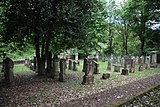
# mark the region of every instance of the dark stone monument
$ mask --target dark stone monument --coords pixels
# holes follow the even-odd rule
[[[122,69],[122,71],[121,75],[128,75],[127,63],[127,59],[125,59],[124,65],[124,69]]]
[[[141,71],[143,71],[144,57],[142,55],[139,59],[139,66],[138,70]]]
[[[60,62],[60,70],[59,77],[59,81],[62,82],[64,81],[64,77],[65,67],[65,59],[61,59]]]
[[[109,79],[110,77],[110,73],[103,73],[102,78],[103,79]]]
[[[85,75],[83,76],[83,80],[82,84],[93,84],[94,82],[93,68],[93,63],[92,59],[87,59],[86,67],[85,71]]]
[[[130,71],[128,72],[133,73],[135,72],[135,58],[131,58]]]
[[[93,60],[93,64],[94,74],[99,74],[99,68],[98,70],[99,65],[97,61]]]
[[[7,57],[3,60],[3,64],[4,68],[3,66],[4,70],[4,79],[7,86],[13,86],[14,84],[14,73],[13,75],[14,62],[12,61],[13,60]]]

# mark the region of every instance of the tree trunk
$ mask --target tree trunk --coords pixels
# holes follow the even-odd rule
[[[145,54],[144,50],[144,46],[145,42],[144,40],[141,40],[141,54],[144,55]]]
[[[113,40],[112,35],[112,31],[110,27],[109,30],[109,46],[110,54],[114,53],[113,52],[112,45],[112,38]]]
[[[38,75],[44,75],[45,73],[45,62],[41,57],[38,61],[37,59],[37,69]]]

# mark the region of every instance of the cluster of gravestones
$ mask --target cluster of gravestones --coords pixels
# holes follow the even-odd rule
[[[111,66],[114,66],[114,72],[120,72],[121,68],[123,68],[121,74],[122,75],[128,75],[128,73],[134,73],[135,71],[135,66],[138,65],[138,71],[143,71],[144,67],[145,69],[149,69],[151,67],[157,67],[157,55],[154,51],[151,55],[147,56],[142,56],[140,57],[136,56],[138,57],[133,56],[129,57],[118,57],[116,61],[116,58],[114,57],[112,55],[110,60],[109,58],[107,70],[110,71],[111,71]]]
[[[111,57],[108,61],[107,70],[108,72],[107,73],[103,73],[102,78],[103,79],[108,79],[110,78],[110,74],[112,66],[114,67],[114,71],[112,72],[121,72],[121,75],[128,75],[130,73],[134,73],[135,71],[135,66],[138,66],[138,71],[143,71],[144,67],[145,69],[149,69],[151,67],[157,67],[157,56],[156,52],[153,52],[151,55],[147,56],[140,56],[142,57],[135,56],[137,57],[133,56],[127,57],[128,56],[124,57],[115,57],[111,56]],[[98,59],[90,58],[85,58],[84,61],[83,66],[83,70],[81,71],[85,72],[85,75],[83,76],[83,80],[82,84],[90,84],[94,83],[94,75],[92,74],[98,74],[99,70],[98,71],[98,66],[99,66],[97,62]],[[122,72],[121,70],[122,67]]]
[[[25,65],[29,68],[34,71],[36,70],[36,57],[33,57],[33,59],[26,58],[25,61]]]

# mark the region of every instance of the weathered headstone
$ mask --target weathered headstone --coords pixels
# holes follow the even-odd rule
[[[60,66],[60,61],[57,55],[54,55],[53,62],[53,68],[52,68],[50,73],[50,77],[56,80],[59,80]]]
[[[131,59],[130,69],[130,73],[134,73],[135,71],[135,58],[133,56]]]
[[[139,59],[139,66],[138,70],[141,71],[143,71],[144,59],[144,57],[142,55]]]
[[[103,73],[102,78],[103,79],[109,79],[110,77],[110,73]]]
[[[61,59],[60,62],[60,67],[59,80],[61,82],[65,81],[64,80],[65,67],[65,59]]]
[[[98,74],[99,72],[99,68],[98,70],[99,65],[97,61],[93,60],[93,66],[94,74]]]
[[[150,67],[150,56],[146,56],[145,67],[145,69],[149,69]]]
[[[7,57],[3,60],[4,72],[4,79],[7,86],[13,86],[14,84],[14,73],[13,75],[14,62],[12,61],[13,60]]]
[[[151,63],[150,67],[157,67],[157,51],[152,51],[151,58]]]
[[[127,59],[126,57],[125,60],[124,65],[124,69],[122,69],[122,71],[121,75],[128,75],[127,62],[128,64]]]
[[[114,72],[120,72],[120,70],[121,66],[115,65],[114,68]]]
[[[85,74],[83,77],[83,81],[82,84],[93,84],[94,82],[93,68],[93,63],[92,59],[87,59],[86,67]]]

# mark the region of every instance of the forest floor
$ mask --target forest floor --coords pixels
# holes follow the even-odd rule
[[[160,84],[160,67],[146,71],[138,72],[134,74],[130,74],[127,76],[120,75],[120,73],[115,72],[117,73],[111,74],[111,79],[103,80],[101,79],[102,73],[95,75],[95,83],[90,85],[83,85],[81,84],[84,73],[80,71],[71,71],[65,75],[65,82],[59,82],[55,80],[50,78],[42,77],[37,76],[34,72],[30,71],[26,74],[27,73],[23,74],[15,73],[15,85],[16,86],[7,88],[8,87],[3,87],[3,84],[0,85],[0,107],[106,107],[110,105],[111,106],[118,104],[119,102],[123,102],[123,100],[126,100],[135,95],[142,92],[150,87]],[[1,77],[0,77],[1,80],[3,78]]]

